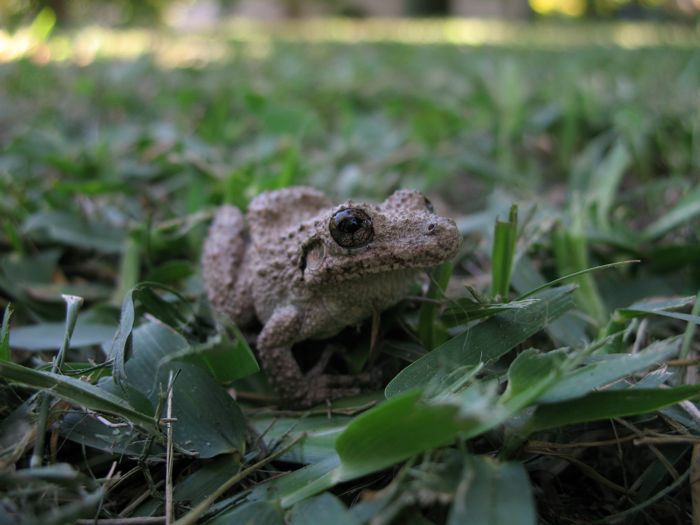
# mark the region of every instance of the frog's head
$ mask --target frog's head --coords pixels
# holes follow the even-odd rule
[[[350,201],[330,210],[328,214],[317,218],[310,230],[314,233],[302,244],[298,259],[301,283],[311,287],[331,282],[339,282],[361,279],[366,276],[394,272],[402,270],[427,268],[437,265],[454,257],[460,245],[461,237],[453,220],[435,214],[431,203],[419,192],[412,190],[398,190],[380,205],[358,204]]]

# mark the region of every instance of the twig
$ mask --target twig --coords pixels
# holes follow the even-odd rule
[[[700,483],[697,482],[700,480],[700,445],[696,444],[693,448],[691,459],[690,474],[690,487],[692,506],[693,525],[700,525]]]
[[[700,437],[690,436],[676,436],[671,435],[663,437],[656,437],[650,436],[637,438],[632,442],[636,445],[661,444],[689,444],[700,445]]]
[[[655,503],[680,486],[690,475],[690,469],[688,469],[676,480],[666,487],[658,492],[653,496],[641,503],[624,511],[614,514],[593,522],[589,522],[585,525],[602,525],[616,522],[627,516],[640,511]]]
[[[135,511],[137,507],[141,505],[144,501],[154,495],[149,491],[145,491],[141,493],[141,494],[125,507],[124,507],[120,513],[123,516],[128,516]],[[159,488],[165,483],[161,480],[153,485],[153,491]],[[125,518],[118,518],[124,520],[129,518],[123,517]],[[139,519],[136,517],[132,519]],[[163,523],[165,518],[163,517]]]
[[[265,417],[298,417],[302,415],[305,417],[317,415],[345,415],[352,416],[364,411],[376,405],[377,401],[370,401],[361,405],[344,408],[331,408],[330,410],[326,407],[319,408],[301,411],[295,410],[273,409],[256,409],[244,410],[244,414]]]
[[[610,480],[598,472],[593,468],[584,462],[569,455],[555,452],[543,453],[550,456],[558,457],[568,462],[577,467],[584,475],[617,492],[624,494],[628,494],[628,490],[624,487]]]
[[[678,479],[679,475],[676,469],[670,463],[667,459],[654,445],[647,443],[649,449],[657,458],[674,480]],[[642,431],[630,422],[620,418],[613,418],[617,423],[621,424],[639,436],[639,440],[643,440],[647,438]],[[649,438],[652,439],[667,439],[670,437],[662,434]]]
[[[665,365],[674,367],[681,366],[694,366],[700,364],[700,360],[699,356],[694,358],[672,359],[673,360],[666,361]]]
[[[605,440],[586,442],[561,443],[538,441],[530,441],[526,447],[526,451],[538,453],[543,450],[569,449],[580,448],[587,448],[608,446],[633,440],[639,436],[631,434],[618,438]]]
[[[75,523],[78,525],[159,525],[165,523],[165,516],[158,517],[144,517],[122,518],[87,519],[78,519]]]
[[[166,476],[165,499],[165,519],[166,525],[170,525],[173,522],[174,516],[173,482],[172,477],[173,465],[174,461],[173,444],[173,421],[172,417],[173,391],[174,375],[172,369],[169,373],[167,401],[166,418],[165,424],[167,429],[166,436]]]
[[[173,525],[194,525],[202,514],[222,495],[233,486],[254,472],[288,451],[307,435],[303,432],[293,440],[285,447],[275,452],[236,474],[221,485],[211,494],[194,507],[185,515],[176,521]]]

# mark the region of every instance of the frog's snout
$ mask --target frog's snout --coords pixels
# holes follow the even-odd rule
[[[437,218],[428,223],[424,228],[423,232],[426,237],[426,241],[441,253],[434,254],[440,257],[448,258],[453,256],[457,251],[461,242],[461,236],[457,227],[453,220],[446,218]]]
[[[426,235],[443,237],[444,236],[452,238],[459,235],[456,226],[453,220],[442,218],[436,218],[436,220],[429,222],[425,228],[424,232]]]

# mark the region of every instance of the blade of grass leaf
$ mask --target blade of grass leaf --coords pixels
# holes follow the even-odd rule
[[[684,385],[678,387],[670,388],[609,390],[590,393],[584,397],[558,403],[542,405],[538,406],[532,419],[527,426],[529,433],[573,424],[613,418],[630,416],[648,413],[700,395],[700,385]]]
[[[413,388],[426,386],[430,383],[437,384],[458,367],[472,366],[499,358],[517,345],[542,329],[569,309],[573,302],[571,296],[576,287],[564,286],[542,292],[532,304],[522,308],[501,313],[469,328],[411,364],[394,377],[385,390],[385,394],[388,398]]]
[[[694,322],[688,322],[683,336],[683,340],[679,356],[681,359],[685,359],[689,356],[691,344],[696,330],[696,325],[700,323]],[[700,290],[695,298],[695,302],[691,311],[691,316],[697,317],[700,313]],[[685,381],[687,378],[687,370],[684,366],[681,372],[681,376]]]
[[[678,336],[661,341],[657,341],[645,349],[635,354],[610,354],[600,361],[594,362],[574,370],[563,377],[548,391],[538,399],[538,403],[551,403],[560,402],[586,395],[594,389],[649,368],[654,365],[661,363],[674,356],[678,353],[681,341]]]
[[[519,296],[516,300],[520,301],[540,292],[541,291],[554,285],[559,284],[573,278],[578,277],[587,273],[593,272],[623,265],[642,262],[639,260],[626,260],[592,267],[572,273],[566,275],[550,281],[527,292]]]
[[[560,224],[554,230],[552,236],[552,246],[558,273],[566,275],[575,273],[589,268],[588,257],[588,242],[584,232],[584,213],[580,204],[573,207],[574,220],[572,226],[567,230]],[[575,294],[577,302],[582,310],[590,316],[597,324],[602,326],[608,318],[604,303],[590,272],[586,272],[574,278],[579,287]],[[577,199],[574,203],[580,202]]]
[[[437,308],[437,304],[432,300],[437,300],[442,297],[449,281],[453,269],[453,265],[450,261],[438,267],[430,273],[431,277],[430,285],[428,291],[427,296],[431,301],[422,302],[419,313],[418,334],[424,346],[427,350],[431,350],[435,343],[435,327]]]
[[[10,362],[0,362],[0,372],[4,378],[10,381],[30,388],[50,390],[52,395],[70,402],[81,407],[122,417],[154,435],[161,434],[152,416],[135,410],[125,400],[89,383],[67,376],[35,370]]]
[[[52,368],[52,373],[60,372],[63,365],[77,319],[79,310],[83,302],[82,297],[64,295],[63,298],[66,303],[66,316],[65,329],[63,341],[58,353],[53,359]],[[32,468],[40,467],[43,461],[44,443],[50,403],[51,399],[48,393],[44,391],[38,395],[39,413],[38,411],[36,438],[34,449],[30,462]]]
[[[518,225],[517,214],[518,209],[516,205],[512,205],[509,214],[509,218],[507,222],[497,220],[494,229],[494,237],[492,255],[492,285],[491,292],[492,296],[501,298],[507,300],[515,252],[515,246],[517,238],[517,229]]]
[[[185,323],[185,318],[178,306],[187,305],[187,301],[177,292],[166,286],[156,283],[143,282],[131,289],[125,296],[122,306],[119,326],[111,345],[110,356],[113,360],[113,377],[116,385],[122,385],[126,378],[126,372],[125,363],[127,355],[130,351],[132,334],[136,320],[135,303],[138,299],[147,311],[166,324],[175,328],[181,328]],[[154,288],[174,295],[181,302],[176,306],[163,299],[155,293]]]
[[[9,345],[9,326],[13,311],[12,303],[8,303],[4,311],[2,325],[0,329],[0,361],[10,361],[11,358]]]
[[[700,213],[700,186],[697,186],[683,198],[667,213],[648,226],[644,233],[644,237],[649,240],[654,240],[679,225],[686,224],[696,215]]]

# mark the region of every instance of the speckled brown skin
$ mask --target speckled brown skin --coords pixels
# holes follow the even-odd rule
[[[236,207],[224,206],[218,212],[205,242],[202,262],[205,285],[212,306],[244,327],[257,319],[264,326],[257,340],[257,349],[264,370],[284,401],[291,406],[307,406],[357,393],[361,384],[371,382],[370,374],[355,376],[324,374],[327,355],[309,372],[303,374],[291,352],[292,345],[309,338],[326,338],[396,303],[408,292],[420,270],[439,264],[454,257],[462,240],[453,221],[433,213],[423,195],[414,190],[399,190],[380,205],[349,202],[334,207],[325,195],[311,188],[294,187],[260,195],[251,202],[246,218]],[[335,241],[329,230],[329,222],[336,212],[348,208],[359,208],[371,218],[374,237],[366,246],[345,249]]]

